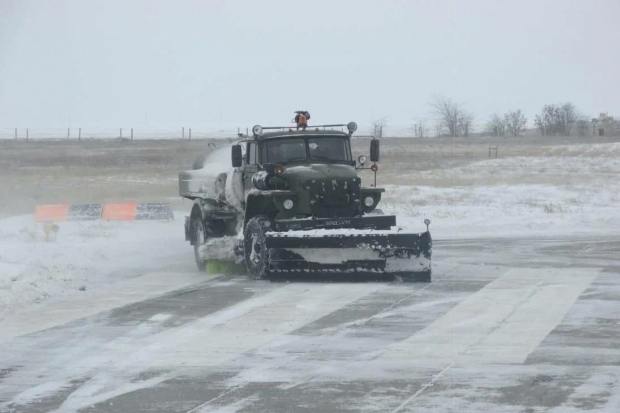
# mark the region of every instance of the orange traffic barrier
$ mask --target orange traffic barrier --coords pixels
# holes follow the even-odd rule
[[[120,203],[116,204],[104,204],[103,208],[102,217],[100,217],[104,220],[136,220],[137,203]]]
[[[141,203],[132,202],[128,203],[96,204],[77,204],[37,205],[35,209],[35,222],[81,221],[96,220],[102,219],[110,221],[114,220],[118,221],[139,220],[170,220],[174,219],[170,204],[160,203]]]
[[[67,220],[68,215],[70,206],[65,204],[59,204],[55,205],[37,205],[35,211],[35,222],[59,221],[63,221]]]

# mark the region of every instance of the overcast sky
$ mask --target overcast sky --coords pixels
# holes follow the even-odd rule
[[[265,0],[224,1],[98,0],[52,1],[0,0],[0,127],[111,127],[244,126],[289,123],[295,109],[309,109],[314,122],[344,122],[352,120],[367,126],[373,118],[387,117],[391,125],[405,125],[430,115],[429,102],[435,93],[457,98],[477,115],[477,122],[485,122],[492,112],[522,108],[531,120],[545,103],[572,101],[589,117],[605,111],[620,117],[620,0],[325,0],[287,1]]]

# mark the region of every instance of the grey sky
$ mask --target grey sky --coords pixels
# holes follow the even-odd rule
[[[354,121],[366,125],[374,118],[387,117],[390,124],[406,125],[430,114],[428,103],[434,94],[453,96],[466,103],[483,123],[492,112],[521,107],[531,120],[544,104],[569,100],[590,117],[603,110],[620,117],[620,59],[616,56],[620,43],[620,1],[556,0],[446,0],[411,0],[203,1],[119,0],[49,1],[0,0],[0,127],[143,126],[148,119],[149,126],[220,126],[236,126],[288,123],[296,109],[309,109],[315,122]]]

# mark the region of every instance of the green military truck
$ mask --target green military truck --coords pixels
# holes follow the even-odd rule
[[[377,207],[385,190],[375,186],[380,150],[380,140],[373,138],[370,142],[370,165],[365,154],[354,160],[351,150],[351,138],[358,126],[353,122],[340,125],[321,125],[297,131],[284,127],[253,127],[251,136],[240,135],[237,142],[198,157],[193,170],[179,173],[180,195],[194,202],[185,222],[185,239],[193,245],[197,267],[203,271],[209,259],[230,260],[245,264],[248,273],[257,280],[273,274],[390,274],[405,281],[431,281],[432,240],[428,227],[430,221],[425,220],[426,231],[421,233],[407,233],[396,227],[396,216],[383,214]],[[358,172],[368,169],[375,173],[374,186],[363,186]]]

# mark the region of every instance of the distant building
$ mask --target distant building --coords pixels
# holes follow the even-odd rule
[[[606,135],[616,136],[620,136],[620,120],[616,120],[613,116],[611,116],[607,113],[600,113],[598,118],[592,118],[593,129],[597,135],[601,136]]]

